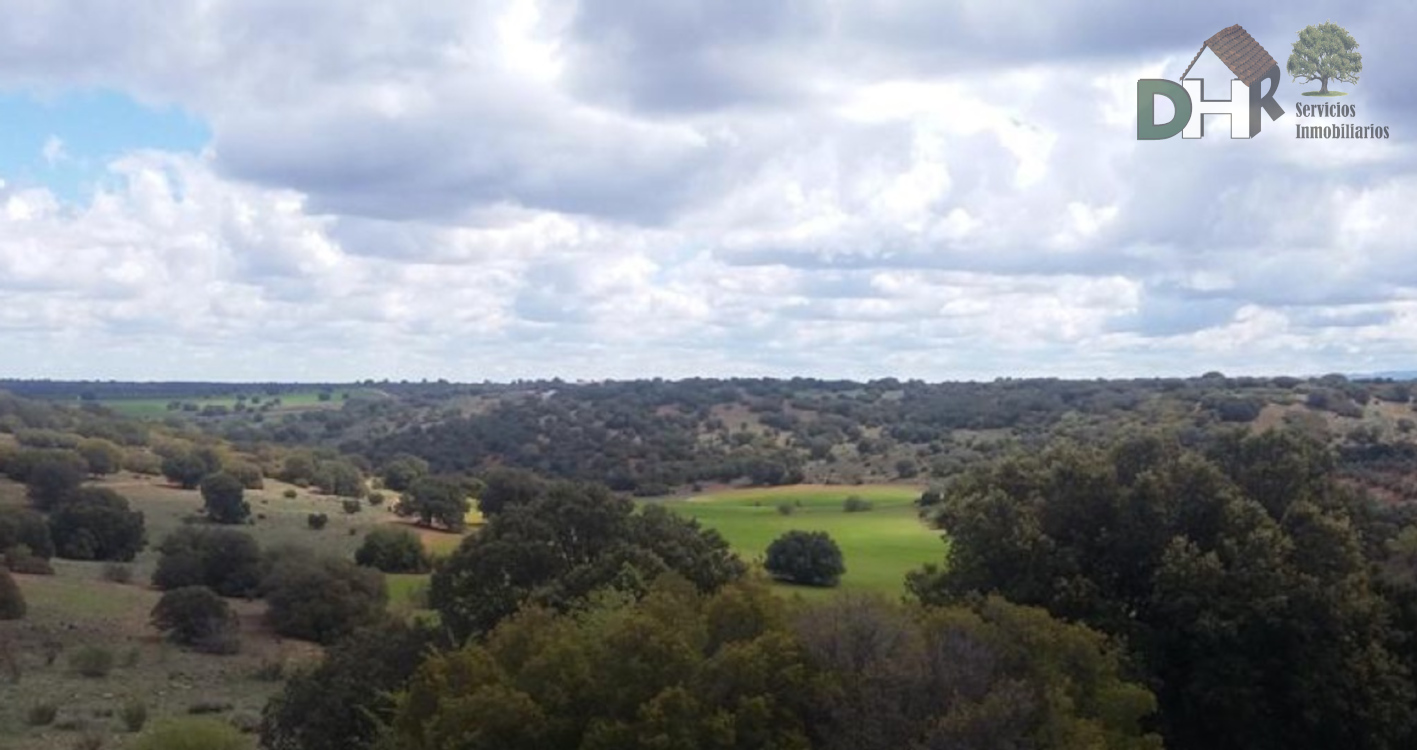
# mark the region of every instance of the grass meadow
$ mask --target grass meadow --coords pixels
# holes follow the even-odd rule
[[[947,549],[940,533],[919,521],[914,504],[922,488],[910,485],[875,485],[853,486],[798,485],[785,487],[732,490],[701,495],[684,500],[668,501],[667,506],[719,531],[745,561],[760,562],[772,541],[789,530],[826,531],[842,549],[847,571],[836,590],[877,592],[892,595],[903,593],[905,573],[927,562],[942,562]],[[874,503],[873,510],[851,513],[844,512],[843,501],[852,494]],[[818,597],[831,590],[776,584],[784,590]],[[793,510],[789,516],[780,512],[778,506],[787,503]]]
[[[121,747],[131,739],[120,717],[125,704],[140,699],[148,708],[148,722],[205,711],[227,720],[253,726],[265,701],[279,688],[281,674],[319,655],[318,646],[276,636],[263,624],[264,603],[229,599],[241,618],[242,651],[234,656],[212,656],[190,652],[164,642],[147,621],[161,594],[147,585],[158,556],[156,546],[165,535],[200,512],[200,493],[170,486],[160,479],[124,473],[93,484],[120,491],[145,517],[149,545],[130,565],[132,582],[120,584],[103,579],[104,563],[54,560],[55,576],[16,576],[29,606],[26,619],[0,624],[0,745],[8,750],[68,750],[88,736],[105,737],[104,747]],[[289,543],[349,559],[369,529],[377,525],[401,522],[385,507],[362,506],[359,513],[345,514],[339,498],[322,496],[268,478],[265,489],[247,492],[255,523],[239,528],[252,534],[263,547]],[[391,608],[412,613],[422,608],[427,576],[388,576]],[[71,668],[69,658],[87,645],[110,651],[115,663],[107,678],[82,677]],[[0,505],[24,505],[24,487],[0,478]],[[30,725],[29,711],[45,704],[58,707],[56,718],[43,725]],[[308,528],[307,515],[325,512],[329,525],[318,531]],[[290,488],[298,493],[292,500],[283,496]],[[456,545],[457,535],[443,535]]]

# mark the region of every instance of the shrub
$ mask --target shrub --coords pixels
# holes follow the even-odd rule
[[[356,551],[355,560],[358,565],[376,568],[384,573],[425,573],[429,567],[429,560],[421,541],[416,534],[402,527],[376,527],[365,538],[360,548]]]
[[[6,552],[4,558],[5,566],[13,573],[29,575],[54,575],[54,570],[48,559],[31,554],[28,547],[21,545]]]
[[[58,706],[53,703],[47,702],[33,705],[29,708],[26,714],[26,720],[29,725],[34,726],[47,726],[53,723],[58,714]]]
[[[105,475],[117,473],[122,467],[124,456],[123,450],[113,442],[100,438],[88,438],[79,442],[76,451],[85,460],[90,474],[97,475]]]
[[[358,500],[348,499],[342,500],[342,508],[346,514],[355,514],[360,512],[362,508],[361,504]]]
[[[114,562],[109,562],[103,567],[101,575],[104,580],[116,583],[125,584],[132,582],[133,573],[130,565]]]
[[[250,506],[244,499],[244,488],[237,478],[224,472],[219,472],[206,477],[201,482],[201,491],[207,516],[215,522],[225,524],[235,524],[244,523],[250,516]]]
[[[253,595],[258,589],[262,572],[259,546],[250,535],[233,529],[194,527],[182,527],[170,534],[159,547],[162,554],[152,578],[154,586],[165,590],[191,586],[206,586],[222,596],[237,597]]]
[[[80,675],[89,678],[102,678],[108,676],[114,665],[115,657],[111,650],[100,646],[92,645],[87,645],[72,653],[69,660],[71,668]]]
[[[196,489],[208,472],[206,463],[196,456],[189,453],[185,453],[166,457],[161,464],[161,472],[164,477],[186,489]]]
[[[789,516],[793,514],[796,510],[795,506],[788,502],[784,502],[777,505],[776,510],[780,515]]]
[[[128,732],[133,733],[139,732],[146,724],[148,716],[148,709],[146,703],[138,698],[126,703],[119,712],[124,726]]]
[[[307,524],[309,528],[316,530],[324,529],[328,522],[328,516],[323,513],[312,513],[307,516]]]
[[[239,462],[227,466],[224,471],[230,474],[240,482],[245,490],[259,490],[264,488],[264,477],[260,468],[251,463]]]
[[[384,494],[376,491],[371,493],[368,497],[368,501],[371,506],[380,506],[385,502],[386,498]]]
[[[21,619],[25,616],[27,609],[26,603],[22,593],[9,570],[0,568],[0,620],[16,620]]]
[[[872,502],[857,495],[851,495],[844,500],[843,505],[844,511],[848,513],[866,512],[871,510],[875,507]]]
[[[234,707],[231,704],[217,701],[205,700],[201,700],[188,706],[187,712],[191,715],[204,715],[222,713],[229,711]]]
[[[28,469],[26,476],[27,495],[31,502],[38,510],[47,511],[53,508],[79,488],[87,474],[88,465],[79,455],[68,451],[43,451]]]
[[[84,488],[76,491],[58,508],[51,514],[49,521],[51,535],[59,555],[70,559],[89,560],[131,561],[145,544],[144,515],[140,512],[131,510],[127,499],[115,492],[105,488]]]
[[[29,554],[48,559],[54,555],[54,547],[47,520],[40,514],[27,509],[14,508],[0,510],[0,553],[23,546]]]
[[[298,492],[294,489],[287,489],[282,493],[284,498],[289,499],[294,499],[298,497]]]
[[[125,453],[122,462],[122,468],[133,473],[151,476],[157,476],[162,474],[162,459],[156,455],[145,450],[131,449]]]
[[[287,548],[268,555],[268,575],[261,585],[268,605],[267,618],[278,634],[328,644],[357,628],[377,620],[383,613],[388,600],[383,575],[336,558],[318,558],[303,549]]]
[[[167,591],[151,612],[152,624],[174,642],[205,653],[224,654],[236,653],[240,646],[237,619],[226,602],[205,586],[188,586]]]
[[[818,531],[812,532],[794,530],[788,532],[773,542],[767,549],[765,568],[776,578],[800,584],[818,586],[835,586],[845,569],[842,553],[837,545],[827,533]]]
[[[132,746],[132,750],[245,750],[248,746],[247,741],[238,730],[224,722],[208,718],[182,718],[162,722],[140,737]]]

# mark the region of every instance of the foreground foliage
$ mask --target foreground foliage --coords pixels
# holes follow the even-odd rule
[[[1202,455],[1155,436],[1120,442],[1109,451],[1061,447],[1043,456],[1011,460],[970,473],[951,486],[942,501],[939,521],[953,537],[947,567],[914,574],[910,586],[921,599],[940,604],[983,593],[996,593],[1122,637],[1158,692],[1161,725],[1169,747],[1198,750],[1414,746],[1414,665],[1400,650],[1414,636],[1391,628],[1392,603],[1380,595],[1365,548],[1380,548],[1384,525],[1374,521],[1377,509],[1336,482],[1331,456],[1320,446],[1292,433],[1266,433],[1255,438],[1228,437]]]
[[[993,598],[975,606],[934,609],[902,607],[877,599],[848,598],[796,612],[761,584],[736,584],[708,596],[678,576],[665,576],[641,600],[610,594],[569,616],[533,606],[501,624],[482,642],[428,658],[402,693],[385,747],[395,750],[643,749],[666,748],[892,750],[903,747],[1160,748],[1159,740],[1140,727],[1155,704],[1147,690],[1121,679],[1118,659],[1099,634]]]

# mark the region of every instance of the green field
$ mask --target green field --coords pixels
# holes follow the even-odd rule
[[[98,402],[123,416],[143,418],[159,418],[171,415],[189,415],[193,413],[167,409],[172,401],[196,404],[199,409],[208,406],[223,406],[233,409],[237,403],[235,394],[228,396],[204,398],[190,398],[182,397],[160,398],[105,399]],[[368,393],[363,389],[337,389],[332,392],[332,398],[324,402],[319,399],[320,390],[312,390],[279,393],[274,398],[280,398],[280,405],[271,411],[275,413],[316,408],[337,408],[343,404],[343,394],[349,393],[350,398],[358,398]],[[244,395],[260,398],[263,403],[274,397],[261,392],[253,392]]]
[[[925,563],[942,561],[947,548],[939,532],[929,528],[918,519],[913,502],[920,496],[920,487],[902,485],[844,486],[803,485],[786,487],[725,491],[667,503],[673,510],[696,518],[709,527],[717,529],[746,561],[760,562],[772,540],[790,530],[827,531],[842,549],[847,571],[841,581],[840,590],[864,590],[893,594],[902,593],[905,573]],[[843,509],[843,499],[855,494],[874,503],[874,510],[847,514]],[[777,505],[790,502],[795,509],[791,515],[780,514]],[[791,590],[811,594],[819,590],[784,586]]]

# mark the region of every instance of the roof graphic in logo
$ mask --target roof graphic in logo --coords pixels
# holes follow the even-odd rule
[[[1259,80],[1265,79],[1271,68],[1278,68],[1277,61],[1237,23],[1220,31],[1205,41],[1180,78],[1184,80],[1204,52],[1208,48],[1248,87],[1253,87]]]

